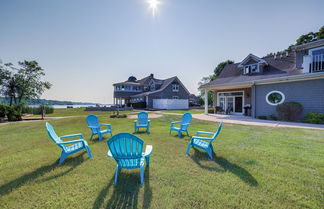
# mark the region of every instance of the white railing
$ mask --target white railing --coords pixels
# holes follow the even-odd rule
[[[309,73],[324,72],[324,54],[320,54],[318,55],[306,55],[304,56],[303,65],[304,71],[305,73]]]
[[[324,70],[324,54],[321,54],[317,55],[313,55],[312,58],[312,62],[310,63],[310,67],[309,72],[323,72]]]

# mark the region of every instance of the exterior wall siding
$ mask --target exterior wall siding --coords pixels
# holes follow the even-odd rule
[[[302,68],[303,60],[303,56],[308,54],[308,50],[304,50],[296,52],[296,67],[297,69],[301,69]]]
[[[189,95],[186,90],[181,86],[183,85],[179,85],[179,91],[177,92],[173,92],[172,89],[172,84],[168,85],[163,91],[153,94],[149,95],[148,109],[149,108],[153,108],[153,99],[172,99],[174,95],[175,96],[178,96],[179,99],[189,99]],[[176,83],[178,82],[173,82]]]
[[[301,103],[303,105],[304,111],[303,113],[304,115],[309,112],[313,112],[324,113],[324,79],[318,79],[316,80],[300,81],[271,84],[259,85],[255,86],[255,96],[256,102],[255,116],[257,116],[273,114],[277,115],[276,106],[269,105],[266,101],[266,95],[271,91],[277,90],[282,92],[285,96],[285,102],[292,102],[292,101]]]
[[[139,94],[142,92],[137,92],[121,91],[114,91],[114,98],[129,98],[134,95]]]

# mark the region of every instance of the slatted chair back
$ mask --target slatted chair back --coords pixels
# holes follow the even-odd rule
[[[61,137],[58,137],[54,130],[53,126],[50,123],[46,122],[46,127],[48,134],[53,141],[59,146],[63,149],[65,148],[65,146],[60,144],[60,142],[61,142],[63,141],[59,138]]]
[[[97,129],[99,128],[99,121],[97,116],[92,114],[90,115],[88,115],[86,119],[87,123],[89,127],[98,127],[96,128],[91,128],[91,129],[93,133],[97,133]]]
[[[190,123],[192,119],[192,117],[191,113],[185,113],[182,117],[182,124]]]
[[[139,113],[138,114],[138,124],[147,124],[148,122],[148,113],[146,112],[141,112]]]
[[[134,135],[127,133],[121,133],[117,134],[112,137],[107,141],[110,152],[111,151],[112,155],[120,168],[129,168],[140,167],[140,161],[143,157],[142,154],[143,146],[144,142],[141,139]]]
[[[211,144],[212,142],[219,134],[222,128],[222,122],[221,122],[218,127],[217,130],[210,141]]]

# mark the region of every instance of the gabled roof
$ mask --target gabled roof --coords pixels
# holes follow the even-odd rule
[[[275,58],[272,56],[264,57],[263,60],[269,64],[264,68],[263,73],[254,74],[250,75],[242,75],[242,69],[239,67],[240,63],[230,64],[226,65],[217,79],[199,87],[202,88],[206,88],[216,86],[222,86],[235,84],[250,83],[254,81],[257,81],[265,79],[285,77],[288,76],[303,74],[303,69],[296,69],[296,53],[291,51],[288,55],[278,56]]]
[[[175,76],[164,80],[160,80],[162,81],[162,85],[161,85],[160,89],[153,91],[145,92],[131,96],[132,97],[139,97],[146,96],[160,92],[167,88],[172,82],[177,81],[185,90],[188,94],[190,94],[186,87],[183,84],[178,78],[179,77]]]
[[[265,60],[254,55],[250,53],[238,66],[238,67],[243,68],[246,63],[250,60],[252,60],[250,59],[254,60],[260,64],[266,64],[266,65],[268,64]]]

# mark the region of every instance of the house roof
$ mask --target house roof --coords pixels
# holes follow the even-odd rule
[[[241,68],[251,59],[252,59],[256,61],[261,64],[266,64],[266,65],[268,64],[265,60],[254,55],[250,53],[250,54],[237,66]]]
[[[263,73],[248,75],[243,75],[242,70],[239,66],[240,63],[230,64],[226,65],[221,73],[217,78],[217,79],[199,87],[202,88],[206,88],[210,87],[242,83],[247,83],[260,80],[273,78],[277,78],[295,75],[303,74],[302,69],[296,69],[296,52],[289,52],[288,56],[284,55],[273,57],[275,56],[270,56],[262,58],[268,65],[264,67]]]
[[[320,40],[313,41],[308,43],[303,44],[292,47],[294,50],[298,51],[307,49],[319,47],[324,45],[324,39],[320,39]]]
[[[190,94],[188,90],[186,88],[178,78],[179,77],[175,76],[164,80],[159,80],[163,82],[162,83],[161,87],[157,90],[153,91],[145,92],[131,96],[132,97],[141,97],[151,95],[162,91],[174,81],[177,80],[180,85],[182,85],[182,86],[185,90],[186,92],[187,90],[188,94]]]
[[[129,80],[122,82],[114,83],[113,85],[129,84],[134,85],[149,85],[149,83],[152,79],[157,83],[159,84],[163,82],[163,80],[154,78],[154,76],[153,78],[151,74],[150,76],[145,77],[141,79],[137,80],[133,82],[129,81]]]

